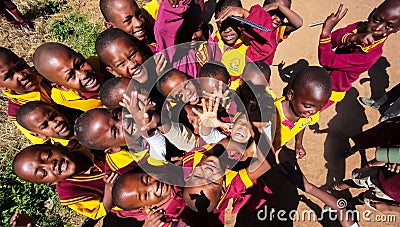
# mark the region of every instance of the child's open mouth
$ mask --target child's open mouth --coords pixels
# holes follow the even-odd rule
[[[58,127],[62,127],[61,128],[57,133],[60,137],[61,134],[64,134],[68,129],[68,128],[65,123],[60,123],[62,124]]]
[[[144,67],[140,66],[139,67],[138,66],[134,72],[133,71],[132,77],[139,77],[143,70],[143,68]]]
[[[63,158],[59,161],[58,170],[59,170],[59,174],[62,174],[67,168],[67,163],[65,159]]]
[[[132,34],[134,37],[143,37],[145,34],[143,29],[139,29],[141,30],[134,31]]]
[[[84,86],[84,87],[89,88],[93,88],[97,86],[97,81],[95,77],[91,77]]]
[[[225,41],[230,41],[234,39],[236,37],[233,35],[226,35],[228,36],[224,36]]]

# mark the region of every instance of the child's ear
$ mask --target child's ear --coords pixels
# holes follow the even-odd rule
[[[50,137],[48,137],[42,134],[38,133],[30,132],[30,134],[41,139],[46,140]]]
[[[108,148],[105,150],[103,151],[106,153],[111,154],[116,153],[122,150],[121,149],[120,147],[111,147],[113,148]]]
[[[293,89],[288,89],[287,94],[286,96],[289,101],[292,101],[294,96],[294,92]]]
[[[110,73],[116,77],[122,77],[110,67],[108,66],[106,66],[106,70]]]
[[[110,22],[106,21],[104,24],[107,29],[113,28],[113,26]]]
[[[67,91],[70,89],[66,88],[63,86],[53,82],[50,83],[52,87],[60,90]]]

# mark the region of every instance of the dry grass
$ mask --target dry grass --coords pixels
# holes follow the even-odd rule
[[[90,22],[96,23],[102,26],[102,17],[98,5],[98,1],[93,0],[82,2],[75,0],[64,1],[60,0],[15,0],[14,2],[18,7],[21,12],[34,22],[35,28],[34,32],[23,31],[23,32],[15,30],[11,25],[4,20],[0,19],[0,34],[1,46],[8,48],[24,59],[30,64],[32,64],[31,58],[36,48],[44,42],[53,41],[48,37],[49,27],[50,23],[54,20],[62,18],[67,14],[76,13],[87,14]],[[7,120],[7,98],[0,93],[0,139],[0,174],[4,173],[4,168],[6,164],[10,162],[17,151],[31,144],[20,132],[14,125]],[[80,215],[68,209],[62,209],[60,212],[62,217],[63,216],[70,220],[68,226],[80,226],[84,218]]]

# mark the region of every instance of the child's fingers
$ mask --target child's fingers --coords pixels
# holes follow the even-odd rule
[[[203,97],[202,99],[202,103],[203,113],[207,112],[207,108],[205,99]],[[208,98],[211,99],[211,97]]]
[[[335,13],[335,17],[336,16],[340,15],[341,12],[344,4],[342,3],[341,3],[338,8],[337,12]]]
[[[192,109],[192,110],[195,114],[201,118],[202,114],[203,113],[200,113],[197,109],[193,108]]]
[[[212,94],[206,91],[203,91],[203,94],[208,97],[212,97]]]
[[[213,112],[213,100],[214,99],[210,98],[208,100],[208,105],[207,112]]]
[[[218,96],[215,101],[214,108],[213,107],[213,112],[216,113],[218,112],[220,99]]]

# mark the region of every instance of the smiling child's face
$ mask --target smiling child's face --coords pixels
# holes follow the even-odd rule
[[[288,98],[290,102],[291,108],[296,116],[302,118],[307,118],[315,114],[322,109],[322,108],[328,101],[331,94],[320,90],[305,86],[303,89],[298,89],[295,91],[289,88],[288,94]]]
[[[272,17],[272,27],[275,29],[282,25],[283,21],[285,18],[285,17],[280,11],[276,10],[274,10],[271,17]],[[280,4],[285,6],[290,9],[291,5],[290,1],[286,0],[277,0],[274,2],[278,2]]]
[[[374,32],[374,40],[378,40],[391,34],[397,32],[400,28],[400,2],[392,1],[387,4],[379,7],[370,15],[367,24],[367,32]]]
[[[47,62],[42,64],[46,64],[45,72],[43,74],[47,79],[67,89],[70,89],[81,92],[98,92],[101,85],[101,83],[93,68],[82,55],[75,53],[63,51],[57,51],[53,56],[48,58]]]
[[[146,173],[130,173],[127,177],[124,191],[121,196],[123,196],[127,207],[130,207],[134,209],[140,209],[138,208],[146,209],[150,208],[154,206],[159,206],[171,199],[171,195],[172,189],[171,185],[159,181]]]
[[[36,74],[23,59],[18,57],[15,55],[0,54],[0,89],[5,88],[9,89],[18,93],[25,93],[35,91],[39,89],[39,84],[37,79]]]
[[[120,37],[113,42],[102,51],[102,58],[104,62],[108,65],[107,70],[115,76],[119,76],[131,78],[137,81],[142,84],[146,83],[148,80],[148,74],[146,69],[141,65],[147,60],[142,54],[139,48],[135,44],[132,40],[126,37]]]
[[[190,103],[191,105],[195,105],[199,103],[200,99],[198,94],[198,90],[197,88],[192,81],[185,76],[182,72],[176,71],[172,73],[174,73],[169,79],[163,86],[162,89],[165,96],[170,97],[174,100],[178,102],[179,101],[185,103]]]
[[[58,138],[65,139],[73,134],[71,125],[66,117],[53,107],[50,105],[43,105],[36,108],[25,117],[24,120],[28,130],[32,131],[33,133],[37,133],[43,136],[53,138]]]
[[[75,162],[68,152],[65,147],[58,147],[51,145],[47,146],[41,146],[41,149],[34,150],[30,150],[22,154],[14,164],[16,174],[21,178],[27,181],[34,183],[54,183],[59,182],[66,179],[74,174],[76,169],[76,165]]]
[[[146,40],[146,36],[144,26],[144,20],[141,16],[141,12],[135,0],[115,0],[114,5],[111,13],[113,16],[110,21],[106,22],[108,26],[118,28],[122,30],[131,35],[140,41]]]

